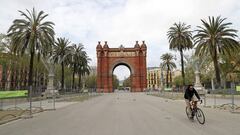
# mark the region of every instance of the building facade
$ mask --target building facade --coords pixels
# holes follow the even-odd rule
[[[162,85],[162,80],[160,80],[164,78],[161,78],[161,68],[157,67],[149,67],[147,70],[147,88],[150,89],[161,89],[161,88],[163,84]]]
[[[147,88],[152,90],[156,89],[160,90],[163,89],[166,83],[166,71],[163,70],[159,67],[148,67],[147,70]],[[172,82],[174,78],[181,75],[181,71],[179,70],[175,70],[171,72],[172,78]],[[170,80],[170,73],[169,76],[169,83],[171,83]]]

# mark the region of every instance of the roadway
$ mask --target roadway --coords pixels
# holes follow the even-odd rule
[[[205,108],[201,107],[206,116],[206,122],[204,125],[200,125],[197,121],[189,121],[185,113],[185,104],[183,100],[171,100],[147,95],[143,93],[114,93],[112,94],[106,94],[83,102],[77,103],[57,109],[56,111],[49,111],[38,114],[30,119],[24,119],[16,121],[0,126],[0,135],[158,135],[162,134],[175,135],[224,135],[228,134],[235,135],[240,135],[240,114],[233,114],[228,111],[220,110],[219,109]]]

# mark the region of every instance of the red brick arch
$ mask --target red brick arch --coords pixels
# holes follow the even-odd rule
[[[113,92],[112,80],[113,78],[113,72],[116,67],[120,65],[124,65],[128,67],[130,71],[131,88],[131,92],[141,92],[145,90],[147,86],[146,73],[146,61],[147,47],[144,41],[143,41],[141,45],[139,45],[137,40],[135,46],[132,48],[123,48],[125,47],[121,46],[118,48],[109,48],[107,43],[106,40],[104,44],[103,47],[99,41],[98,44],[96,48],[97,52],[97,91],[100,92]]]

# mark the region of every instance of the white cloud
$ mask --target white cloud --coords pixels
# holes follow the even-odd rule
[[[64,36],[76,43],[80,42],[84,44],[88,53],[92,60],[92,65],[96,64],[96,59],[95,48],[98,40],[108,41],[110,47],[117,47],[121,44],[127,47],[132,47],[135,43],[136,40],[145,40],[148,46],[148,66],[158,66],[160,62],[160,55],[168,51],[168,42],[166,34],[168,29],[173,23],[181,21],[191,25],[194,30],[197,25],[201,25],[200,19],[207,19],[208,16],[216,16],[220,15],[228,18],[227,21],[232,22],[235,29],[240,29],[239,14],[240,16],[240,2],[237,0],[63,0],[59,1],[51,0],[2,0],[0,7],[0,32],[5,33],[15,18],[19,18],[19,14],[16,10],[21,10],[30,9],[34,7],[38,10],[43,10],[49,14],[49,19],[55,23],[55,30],[58,36]]]

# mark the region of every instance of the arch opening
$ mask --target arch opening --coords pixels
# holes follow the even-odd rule
[[[131,91],[131,87],[132,79],[131,81],[132,70],[128,64],[124,63],[119,63],[113,67],[112,72],[112,80],[113,92],[129,92]]]

